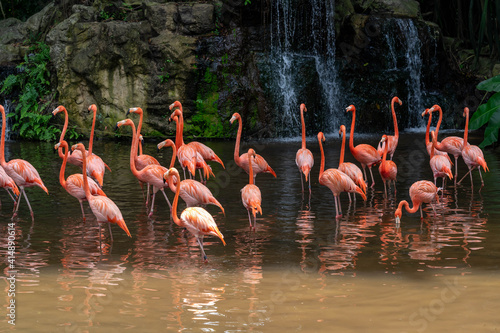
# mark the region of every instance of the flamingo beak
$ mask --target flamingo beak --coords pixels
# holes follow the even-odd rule
[[[395,220],[396,225],[399,225],[400,223],[400,218],[401,217],[397,216],[396,215]]]
[[[236,119],[233,115],[230,120],[231,125]]]
[[[346,112],[350,111],[351,110],[351,106],[350,106],[346,108]]]

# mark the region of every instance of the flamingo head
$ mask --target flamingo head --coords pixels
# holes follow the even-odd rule
[[[57,150],[62,146],[64,147],[68,147],[68,145],[66,141],[64,140],[61,141],[54,146],[54,149]]]
[[[402,101],[396,96],[393,98],[393,102],[396,102],[400,105],[402,105]]]
[[[144,139],[142,135],[139,135],[139,139],[142,145],[143,143],[144,145]]]
[[[129,126],[133,125],[133,123],[131,119],[125,119],[120,121],[119,121],[116,123],[115,130],[120,127],[124,125],[129,125]]]
[[[463,117],[467,117],[466,116],[468,117],[469,113],[469,108],[467,107],[464,108]]]
[[[380,143],[383,143],[387,141],[387,135],[383,135],[380,141]]]
[[[142,114],[143,112],[143,110],[139,107],[133,107],[135,108],[131,108],[128,110],[126,115],[130,114],[131,113]]]
[[[85,145],[84,147],[83,143],[78,143],[76,144],[71,147],[72,151],[77,150],[79,150],[83,152],[84,154],[85,152]]]
[[[168,182],[168,179],[174,176],[178,179],[180,179],[179,176],[178,170],[175,168],[170,168],[164,175],[164,180],[166,179]]]
[[[234,113],[231,118],[230,121],[231,124],[236,120],[241,118],[239,114],[240,113]]]
[[[433,105],[429,110],[429,113],[431,113],[435,111],[441,110],[441,107],[440,106],[436,104],[437,105]]]
[[[178,109],[177,109],[173,112],[172,113],[169,118],[169,122],[171,122],[173,120],[177,122],[178,121],[178,117],[182,116],[182,112]]]
[[[300,111],[303,112],[307,112],[307,109],[305,104],[303,102],[300,106]]]
[[[346,112],[353,111],[355,111],[355,106],[353,105],[351,105],[346,108]]]
[[[430,114],[429,110],[431,109],[428,108],[426,109],[424,109],[426,110],[422,112],[421,116],[424,117],[426,115]]]
[[[402,214],[402,210],[399,206],[395,212],[394,217],[395,215],[395,220],[396,224],[400,225],[400,221]]]
[[[60,112],[64,111],[65,109],[65,107],[61,105],[59,106],[55,109],[52,112],[52,113],[54,116],[58,114]]]
[[[319,132],[317,136],[318,137],[318,141],[323,142],[325,141],[325,137],[323,132]]]
[[[89,112],[93,112],[96,113],[97,109],[96,105],[94,104],[93,104],[89,106],[88,110]]]
[[[255,159],[256,154],[255,150],[251,148],[248,150],[248,155],[253,156]]]
[[[346,133],[346,129],[345,125],[341,125],[339,131],[339,137],[342,136],[343,133]]]
[[[169,110],[171,110],[176,107],[180,108],[181,109],[182,109],[182,105],[180,101],[176,101],[169,106]]]
[[[171,147],[174,146],[174,142],[172,140],[168,139],[165,140],[161,142],[157,145],[158,150],[162,149],[163,147],[167,146]]]

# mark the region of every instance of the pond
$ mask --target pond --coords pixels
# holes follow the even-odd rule
[[[360,199],[350,205],[346,194],[341,195],[343,217],[336,220],[332,192],[318,183],[320,156],[317,139],[308,137],[308,147],[316,157],[312,173],[312,196],[303,195],[294,155],[301,145],[298,140],[243,143],[241,153],[252,147],[266,159],[279,176],[275,179],[271,174],[258,174],[256,183],[262,193],[262,216],[258,216],[256,231],[250,230],[247,212],[241,202],[240,191],[248,182],[248,176],[235,167],[233,160],[234,142],[206,142],[226,164],[225,171],[219,164],[212,164],[216,178],[208,180],[208,186],[225,208],[225,217],[216,206],[207,206],[224,236],[227,247],[217,237],[204,237],[208,263],[201,261],[199,246],[191,235],[187,237],[170,219],[168,206],[162,196],[157,197],[155,214],[149,219],[139,183],[129,171],[129,142],[94,142],[94,150],[112,169],[105,174],[103,190],[120,208],[132,236],[128,237],[116,225],[112,226],[114,241],[111,245],[107,228],[103,227],[103,246],[99,252],[99,229],[88,204],[84,205],[87,221],[83,222],[78,201],[65,192],[57,180],[61,161],[53,149],[54,143],[6,142],[6,159],[24,158],[37,168],[49,191],[48,196],[39,188],[26,189],[36,218],[33,224],[23,198],[19,215],[15,220],[15,296],[9,297],[8,230],[13,205],[5,191],[0,191],[0,266],[5,283],[0,300],[2,315],[0,331],[77,332],[172,331],[235,332],[317,331],[364,332],[444,332],[453,327],[456,332],[499,331],[500,233],[499,158],[493,149],[484,152],[491,172],[483,173],[486,186],[480,191],[479,175],[474,171],[475,188],[471,190],[469,177],[456,187],[449,181],[435,217],[430,207],[424,206],[424,218],[404,212],[399,226],[395,225],[394,212],[400,200],[409,200],[408,190],[413,182],[423,179],[433,180],[423,142],[424,132],[402,133],[394,159],[399,168],[397,191],[384,198],[382,182],[375,167],[376,188],[368,190],[367,201]],[[337,135],[328,135],[325,145],[326,167],[337,167],[341,142]],[[166,148],[157,154],[155,142],[146,142],[145,153],[155,156],[164,166],[169,164],[171,151]],[[9,325],[7,316],[11,299],[16,299],[16,326]],[[380,137],[358,135],[354,142],[376,144]],[[459,159],[459,178],[467,171],[466,165]],[[470,143],[478,144],[481,139],[479,134],[471,133]],[[68,166],[66,175],[77,172],[76,166]],[[346,161],[355,162],[347,150]],[[174,193],[166,191],[171,201]]]

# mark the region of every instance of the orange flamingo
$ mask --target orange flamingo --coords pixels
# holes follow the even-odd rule
[[[111,230],[111,223],[117,224],[121,229],[125,231],[128,236],[131,237],[130,233],[119,209],[115,203],[109,197],[98,195],[92,195],[90,189],[87,177],[83,177],[83,188],[85,192],[85,195],[90,207],[98,222],[99,223],[108,223],[109,233],[110,231],[111,242],[113,238]],[[82,154],[83,169],[86,169],[86,165],[87,161],[85,147],[81,142],[72,146],[72,150],[74,151],[78,149]],[[99,241],[101,245],[101,229],[99,225]]]
[[[391,180],[394,186],[394,191],[396,192],[397,165],[391,160],[386,159],[388,151],[388,136],[383,134],[380,144],[383,150],[383,154],[382,161],[379,167],[379,172],[381,176],[384,186],[385,195],[387,198],[387,194],[386,181],[390,182],[389,183],[389,189]]]
[[[7,174],[3,168],[4,167],[0,166],[0,188],[5,188],[5,189],[15,204],[16,200],[9,191],[9,188],[18,197],[20,193],[18,188],[13,179],[9,176]],[[0,202],[0,208],[1,206],[1,200]]]
[[[426,148],[429,155],[431,155],[431,153],[433,145],[432,141],[429,140],[429,132],[432,119],[432,113],[428,111],[431,109],[427,109],[422,113],[422,117],[426,116],[424,115],[429,115],[428,123],[427,123],[425,139],[426,144]],[[451,160],[447,152],[440,151],[434,148],[433,150],[433,154],[436,155],[441,155],[445,156],[450,163],[452,164]],[[439,121],[436,127],[435,132],[436,138],[437,136],[439,131],[440,123]]]
[[[204,205],[211,204],[217,206],[222,210],[223,214],[225,214],[224,208],[222,206],[217,200],[206,186],[199,182],[191,179],[187,179],[180,182],[181,189],[180,190],[180,197],[187,203],[187,207]],[[174,167],[176,155],[176,147],[172,140],[168,139],[163,141],[158,144],[158,151],[165,146],[170,146],[173,150],[172,160],[171,161],[170,168]],[[178,185],[179,187],[179,181],[176,177],[173,182],[169,182],[168,184],[171,190],[175,193]],[[164,175],[164,180],[166,180],[166,172]]]
[[[177,149],[177,158],[183,170],[184,174],[184,179],[186,179],[186,175],[185,168],[188,168],[189,173],[191,174],[190,177],[194,177],[196,169],[196,151],[190,146],[184,144],[182,131],[182,127],[180,119],[180,112],[181,111],[177,110],[170,116],[170,120],[175,120],[175,116],[178,116],[176,123],[176,137],[175,142]]]
[[[355,183],[355,184],[359,186],[366,195],[366,190],[367,186],[363,178],[363,174],[361,170],[355,164],[348,162],[344,162],[345,145],[346,137],[346,128],[344,125],[340,125],[339,135],[342,135],[342,140],[341,151],[338,170],[344,173],[350,177]],[[351,201],[351,196],[348,192],[350,203]],[[356,196],[354,196],[354,200],[356,200]]]
[[[402,208],[405,207],[408,213],[414,213],[420,208],[421,219],[423,219],[422,207],[420,206],[424,203],[429,203],[434,211],[436,216],[436,212],[434,207],[431,203],[435,201],[439,204],[439,200],[437,192],[442,189],[436,187],[432,182],[425,180],[421,180],[413,183],[409,190],[410,197],[414,208],[409,208],[409,203],[405,200],[401,201],[398,206],[397,210],[395,212],[395,217],[396,223],[400,223],[400,221],[402,214]]]
[[[442,177],[442,186],[444,190],[446,176],[448,176],[451,180],[453,177],[451,170],[451,163],[448,154],[444,155],[436,155],[434,151],[437,151],[434,146],[436,142],[436,136],[434,131],[431,131],[432,139],[430,153],[430,166],[433,172],[435,186],[438,178]]]
[[[346,108],[346,112],[352,111],[353,115],[352,119],[350,137],[349,144],[349,148],[351,152],[355,159],[361,163],[363,170],[365,181],[368,182],[366,174],[366,166],[368,166],[371,175],[372,181],[371,187],[374,187],[375,183],[371,167],[381,162],[381,157],[373,146],[366,144],[360,144],[354,147],[353,140],[355,123],[356,113],[355,105],[351,105]]]
[[[249,170],[247,152],[239,156],[239,152],[241,136],[242,132],[242,121],[241,117],[238,113],[234,113],[230,120],[231,125],[235,120],[238,120],[238,129],[236,141],[235,145],[234,156],[235,163],[241,168],[249,174]],[[274,171],[265,160],[262,156],[256,154],[255,158],[252,160],[252,164],[254,176],[254,184],[255,182],[255,178],[258,173],[271,173],[275,177],[277,177]]]
[[[133,136],[130,155],[130,165],[131,171],[136,178],[140,181],[149,185],[153,185],[153,197],[151,203],[151,207],[150,212],[148,216],[151,217],[154,211],[154,205],[156,193],[160,190],[163,194],[170,208],[172,207],[169,200],[165,193],[164,188],[169,186],[163,182],[163,176],[167,169],[163,166],[154,164],[148,165],[141,170],[137,170],[135,163],[135,157],[137,156],[138,146],[138,138],[135,126],[131,119],[120,120],[116,125],[118,127],[125,125],[130,126],[132,129]]]
[[[187,144],[189,145],[202,156],[204,160],[209,161],[214,161],[222,165],[223,168],[225,168],[224,164],[221,159],[217,156],[213,150],[207,146],[197,141],[193,141]],[[184,125],[182,104],[178,101],[176,101],[170,105],[169,108],[171,110],[176,107],[177,107],[180,113],[181,131],[182,136]],[[177,141],[176,143],[177,149],[179,148]]]
[[[302,192],[304,192],[304,187],[302,177],[302,173],[304,174],[306,182],[308,182],[308,177],[311,170],[314,164],[314,160],[312,152],[306,148],[306,137],[305,139],[306,134],[304,116],[304,112],[307,112],[307,108],[303,102],[300,106],[301,119],[302,131],[302,147],[297,151],[296,156],[296,163],[299,169],[300,176],[301,178]],[[311,182],[309,176],[309,191],[311,195]]]
[[[397,102],[400,106],[402,105],[402,101],[397,97],[393,97],[391,101],[391,108],[394,126],[395,134],[394,136],[387,136],[386,143],[388,146],[388,153],[390,156],[390,160],[392,161],[394,153],[398,144],[399,137],[399,133],[398,128],[397,119],[394,107],[394,103]],[[376,152],[378,152],[380,156],[382,156],[384,152],[384,150],[380,144],[379,145]]]
[[[342,172],[336,169],[332,168],[324,170],[325,166],[325,158],[322,143],[325,139],[324,135],[321,131],[317,135],[321,153],[321,162],[319,178],[319,183],[329,188],[332,192],[334,196],[336,211],[336,218],[342,217],[342,213],[341,204],[339,198],[339,194],[343,192],[358,193],[366,200],[366,196],[364,192],[355,184],[351,178]]]
[[[86,219],[83,206],[83,202],[86,198],[85,191],[83,185],[83,174],[74,174],[70,175],[66,180],[65,177],[65,172],[66,164],[68,159],[69,151],[69,146],[65,140],[61,140],[61,141],[53,147],[57,150],[61,149],[65,149],[65,152],[63,156],[63,160],[60,171],[59,178],[60,183],[65,190],[79,201],[81,208],[83,219],[84,222]],[[97,183],[91,178],[86,175],[91,195],[97,195],[106,196]]]
[[[67,130],[68,124],[68,113],[66,109],[62,104],[52,111],[53,116],[57,116],[56,115],[61,112],[64,112],[65,118],[63,129],[61,133],[59,141],[63,141]],[[83,163],[82,162],[82,157],[80,151],[75,151],[70,153],[67,159],[67,162],[80,168],[82,168]],[[64,159],[64,155],[61,146],[58,150],[58,154],[61,159]],[[68,149],[69,151],[69,146]]]
[[[460,184],[463,179],[469,174],[471,179],[471,188],[473,188],[472,170],[476,169],[477,167],[481,178],[482,188],[484,185],[484,183],[481,172],[481,166],[486,171],[490,171],[485,160],[482,150],[477,146],[468,144],[467,140],[468,138],[469,109],[467,106],[464,110],[463,116],[466,117],[466,122],[464,136],[463,140],[464,144],[461,154],[465,162],[469,169],[468,173],[457,183]]]
[[[135,157],[135,162],[137,170],[141,170],[148,165],[160,165],[160,163],[153,157],[149,155],[142,153],[142,142],[143,138],[140,132],[142,128],[143,120],[143,110],[139,106],[135,108],[130,108],[127,112],[127,117],[130,113],[134,113],[139,115],[139,122],[136,130],[136,134],[139,139],[138,146],[139,150],[139,154]]]
[[[200,247],[202,257],[206,263],[207,259],[203,246],[203,237],[206,235],[213,235],[219,237],[225,246],[224,237],[219,230],[212,216],[204,209],[200,207],[188,207],[182,212],[180,218],[177,215],[177,208],[181,186],[177,186],[172,208],[172,213],[173,221],[179,226],[187,229],[196,239]],[[168,182],[173,181],[172,177],[180,178],[178,171],[174,168],[170,168],[166,176]]]
[[[456,179],[458,172],[457,164],[458,162],[458,158],[461,154],[463,143],[464,142],[462,138],[455,136],[449,136],[444,139],[440,142],[434,143],[434,147],[439,150],[450,154],[455,157],[455,185],[456,183]],[[431,113],[435,111],[439,111],[439,118],[437,128],[441,124],[442,118],[442,110],[439,105],[435,105],[430,108],[428,112]],[[436,135],[436,141],[437,139],[437,133]]]
[[[34,214],[24,189],[30,187],[37,186],[43,189],[48,195],[48,191],[35,168],[27,161],[20,159],[16,159],[6,162],[4,153],[6,120],[4,107],[0,104],[0,112],[2,115],[2,127],[0,149],[0,164],[8,176],[11,177],[19,188],[20,193],[15,205],[16,207],[12,219],[16,216],[19,208],[21,198],[23,194],[30,210],[32,221],[34,221]]]
[[[253,215],[253,225],[254,231],[256,228],[256,214],[257,210],[262,216],[261,199],[261,194],[260,190],[253,182],[254,179],[253,174],[253,165],[251,159],[255,157],[256,154],[254,150],[250,148],[247,154],[248,158],[249,172],[249,183],[241,191],[242,202],[245,208],[247,209],[249,218],[250,228],[252,228],[252,220],[251,215]]]
[[[97,108],[95,104],[93,104],[87,109],[93,113],[93,121],[89,141],[88,154],[86,155],[88,160],[86,164],[87,166],[86,172],[88,176],[89,176],[96,180],[98,184],[102,187],[103,185],[103,179],[106,167],[111,173],[111,170],[103,161],[100,157],[92,153],[94,132],[95,128],[96,116]]]

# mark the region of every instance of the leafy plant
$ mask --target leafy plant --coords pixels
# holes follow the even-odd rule
[[[30,46],[28,54],[26,54],[22,63],[17,66],[18,74],[12,74],[7,77],[1,85],[0,93],[10,94],[14,89],[20,92],[18,99],[13,101],[16,104],[15,111],[7,116],[14,118],[13,131],[18,131],[21,138],[30,139],[47,140],[45,141],[56,139],[56,134],[60,131],[54,126],[48,124],[52,117],[50,113],[43,113],[51,102],[50,71],[46,68],[50,58],[50,49],[44,42],[37,42]]]
[[[484,90],[488,92],[496,92],[488,100],[485,104],[480,105],[472,117],[469,124],[470,129],[477,129],[488,123],[484,133],[484,138],[479,146],[483,148],[498,141],[498,138],[500,126],[500,75],[481,82],[477,86],[477,90]]]

